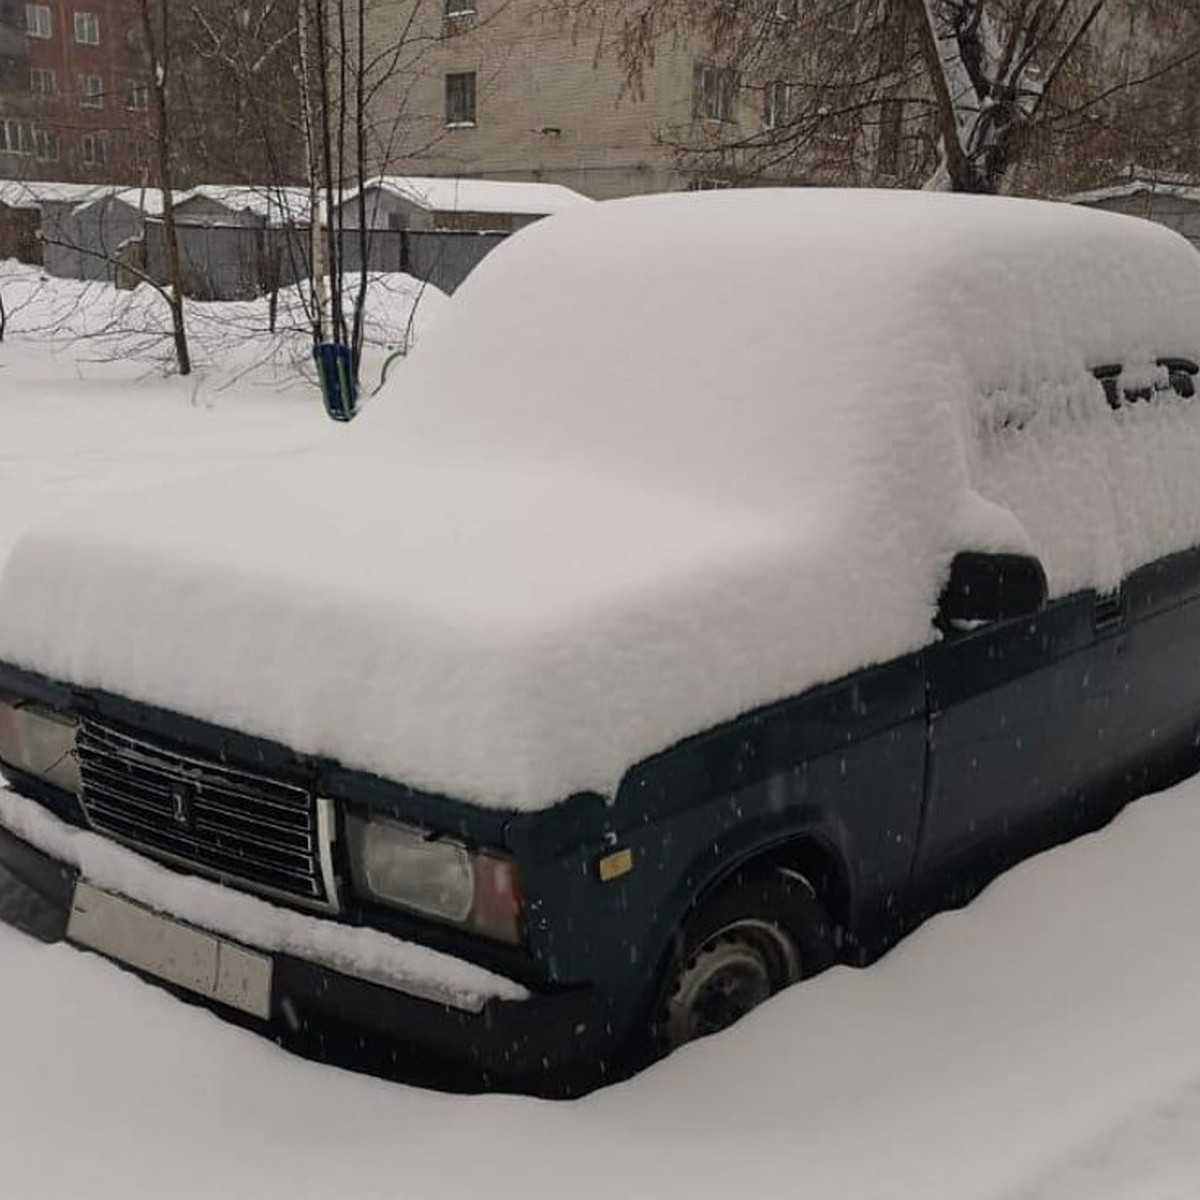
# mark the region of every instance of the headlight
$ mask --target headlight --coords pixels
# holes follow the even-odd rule
[[[473,852],[457,842],[430,836],[417,829],[390,820],[347,816],[350,859],[358,892],[378,901],[442,920],[509,943],[520,942],[521,891],[515,863],[508,857],[484,851]]]
[[[18,771],[78,795],[81,789],[80,773],[75,753],[76,721],[67,715],[11,697],[0,697],[0,759]]]

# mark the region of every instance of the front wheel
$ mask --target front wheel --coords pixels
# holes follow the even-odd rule
[[[804,878],[781,868],[737,875],[695,910],[683,929],[663,979],[656,1019],[656,1039],[663,1053],[727,1027],[783,988],[823,969],[834,959],[829,920]]]

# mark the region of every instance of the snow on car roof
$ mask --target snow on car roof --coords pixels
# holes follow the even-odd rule
[[[775,190],[643,198],[592,205],[542,221],[495,250],[459,291],[383,399],[316,453],[116,502],[27,536],[0,577],[0,658],[257,734],[416,786],[501,808],[538,809],[581,789],[612,795],[629,764],[740,713],[929,643],[937,595],[957,549],[1031,550],[1043,556],[1054,594],[1116,579],[1131,563],[1200,541],[1200,473],[1179,468],[1200,458],[1200,405],[1154,405],[1128,419],[1110,410],[1090,368],[1115,361],[1145,375],[1160,356],[1200,355],[1200,257],[1178,236],[1143,221],[1060,205],[928,194]],[[1114,501],[1110,476],[1171,454],[1179,480]]]
[[[750,443],[790,478],[793,449],[761,434],[765,424],[796,439],[870,410],[886,426],[903,396],[919,393],[922,409],[939,400],[958,408],[966,389],[988,391],[1068,378],[1102,363],[1150,360],[1197,344],[1200,261],[1177,235],[1150,223],[1048,203],[920,193],[783,189],[638,198],[565,214],[495,251],[488,270],[469,279],[448,320],[435,330],[407,385],[408,398],[382,415],[410,438],[420,429],[465,444],[494,445],[496,438],[542,451],[551,437],[564,435],[555,452],[595,454],[593,437],[613,433],[612,459],[624,460],[640,446],[659,456],[665,439],[724,456],[731,444]]]

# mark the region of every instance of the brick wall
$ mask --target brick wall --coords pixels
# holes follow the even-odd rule
[[[39,0],[49,12],[49,37],[27,36],[27,68],[22,81],[27,95],[25,105],[35,137],[33,151],[15,174],[38,179],[105,183],[138,181],[145,160],[148,122],[146,112],[128,108],[130,85],[144,78],[137,25],[127,0]],[[40,77],[35,86],[31,73]]]
[[[19,121],[23,142],[20,153],[7,153],[0,137],[0,177],[135,185],[157,182],[157,164],[141,22],[137,0],[37,0],[49,18],[42,28],[27,29],[25,0],[0,0],[0,120]],[[231,76],[226,60],[237,61],[232,48],[204,55],[196,47],[210,42],[202,17],[219,31],[228,30],[239,6],[232,0],[200,0],[187,4],[169,0],[173,32],[173,134],[178,187],[203,182],[292,182],[302,174],[303,152],[295,120],[299,105],[293,68],[295,17],[289,0],[268,7],[272,15],[261,34],[246,33],[256,50],[277,47],[252,79]],[[247,0],[247,4],[266,6],[268,0]]]

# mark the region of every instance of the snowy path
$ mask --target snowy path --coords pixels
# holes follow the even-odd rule
[[[1191,1200],[1200,1194],[1200,782],[1136,804],[1109,829],[1026,864],[999,881],[965,911],[937,918],[869,971],[839,969],[772,1002],[725,1035],[693,1046],[631,1082],[569,1105],[500,1097],[445,1097],[314,1066],[148,987],[107,963],[62,946],[43,948],[0,926],[0,1195],[29,1200],[190,1200],[202,1197],[515,1198],[819,1196],[834,1200]],[[237,457],[288,453],[327,432],[314,406],[299,395],[220,393],[193,406],[188,389],[116,366],[81,382],[71,364],[14,342],[0,346],[0,554],[37,514]]]

